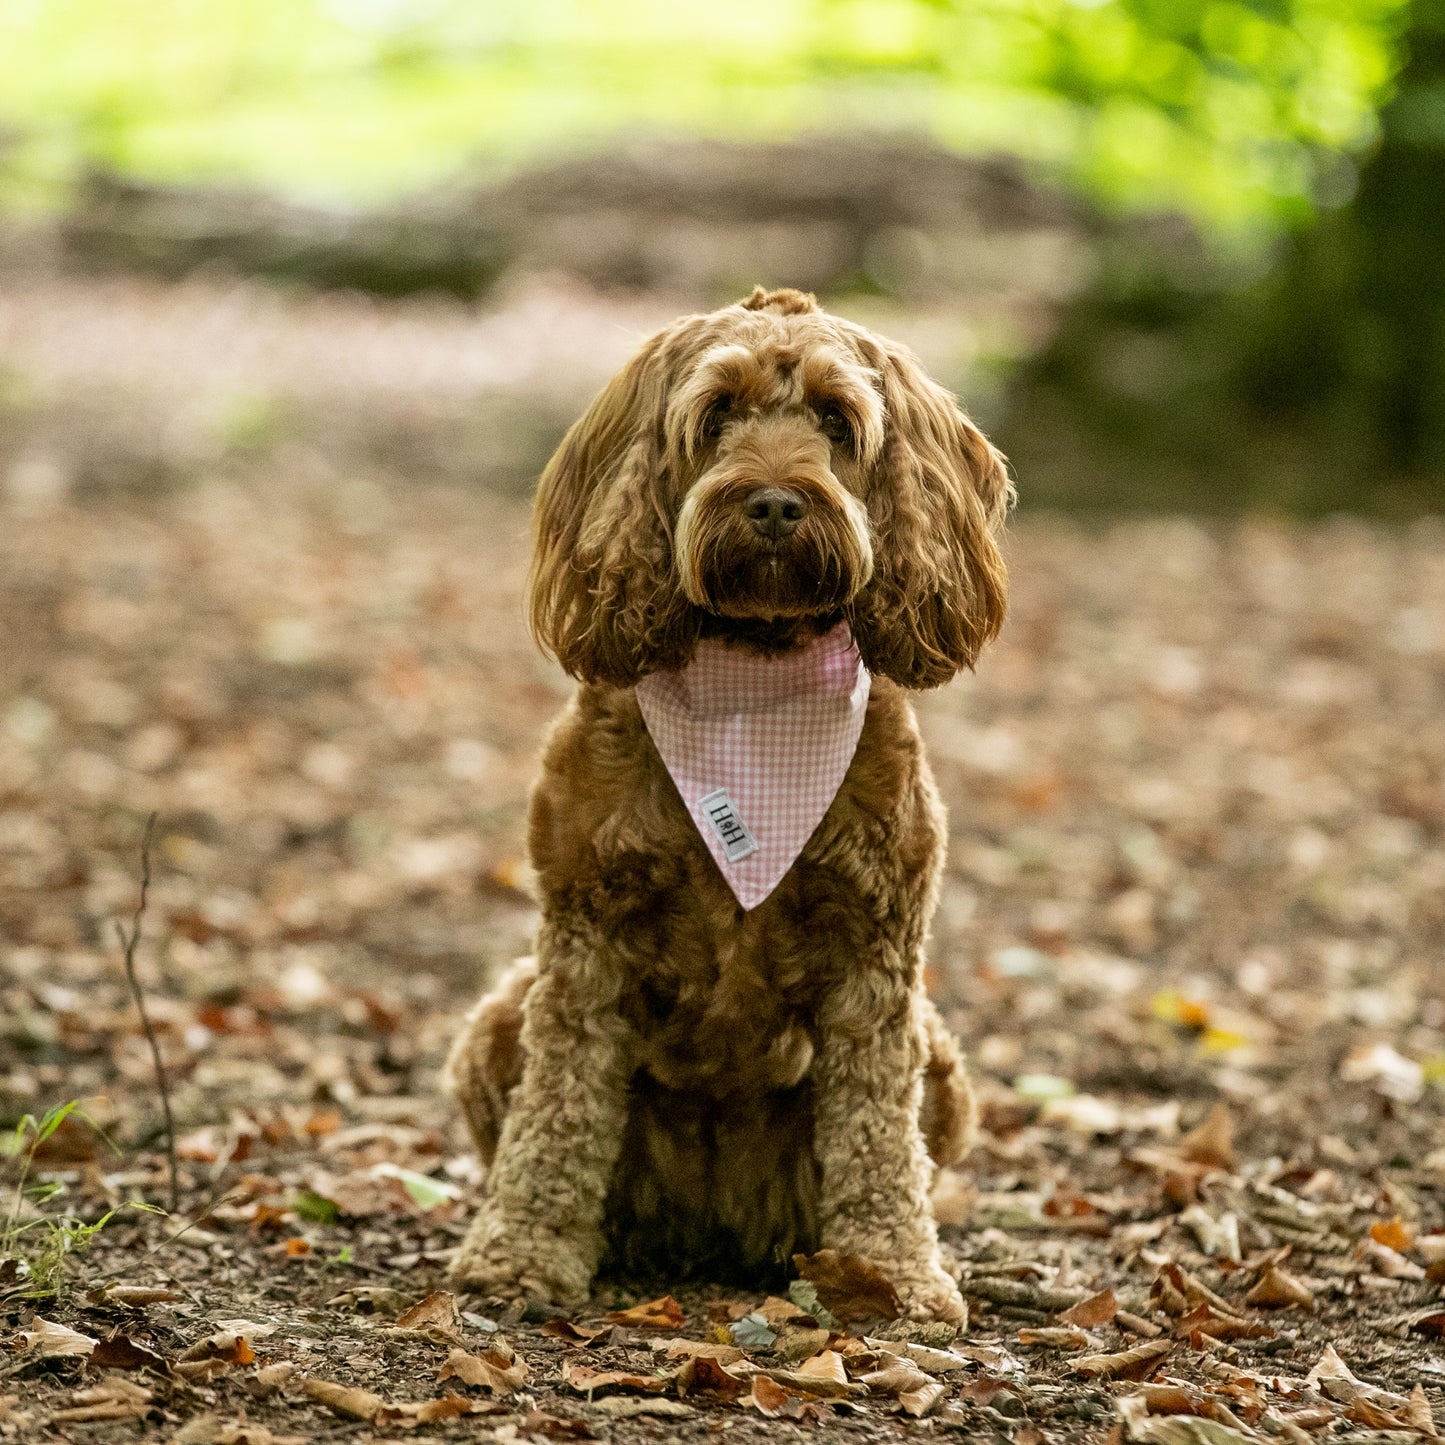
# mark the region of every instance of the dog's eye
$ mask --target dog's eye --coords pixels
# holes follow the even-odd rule
[[[819,420],[820,430],[834,443],[847,444],[852,441],[852,428],[847,419],[837,407],[828,407],[822,413]]]
[[[733,397],[725,396],[715,401],[709,409],[703,421],[702,430],[703,437],[708,440],[716,440],[721,434],[732,413],[733,407]]]

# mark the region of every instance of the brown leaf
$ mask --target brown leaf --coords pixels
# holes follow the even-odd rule
[[[776,1296],[768,1296],[755,1312],[763,1317],[776,1330],[787,1324],[802,1324],[810,1328],[817,1326],[817,1319],[790,1299]]]
[[[435,1400],[423,1403],[416,1412],[416,1420],[420,1423],[439,1423],[455,1419],[472,1413],[475,1402],[468,1397],[459,1395],[454,1392],[450,1392]]]
[[[1415,1231],[1398,1214],[1388,1221],[1377,1221],[1370,1226],[1369,1236],[1378,1243],[1392,1250],[1403,1253],[1414,1248],[1416,1241]]]
[[[1234,1148],[1234,1122],[1232,1114],[1223,1101],[1216,1101],[1202,1121],[1179,1140],[1178,1151],[1189,1162],[1211,1165],[1227,1172],[1234,1172],[1238,1163]]]
[[[139,1370],[143,1369],[164,1370],[166,1363],[161,1356],[145,1346],[138,1344],[125,1335],[117,1334],[98,1343],[90,1356],[92,1365],[100,1369]]]
[[[1362,1394],[1350,1401],[1345,1412],[1345,1418],[1373,1429],[1394,1430],[1405,1428],[1403,1421],[1396,1415],[1375,1402],[1369,1397]]]
[[[729,1344],[702,1342],[685,1339],[670,1341],[665,1351],[666,1358],[704,1357],[715,1361],[724,1366],[735,1363],[745,1358],[743,1351],[737,1347]]]
[[[76,1391],[71,1397],[71,1407],[50,1413],[48,1423],[77,1423],[138,1418],[147,1414],[152,1396],[151,1391],[117,1375],[104,1380],[98,1385]],[[4,1411],[0,1408],[0,1427],[5,1424]]]
[[[821,1373],[806,1373],[800,1370],[771,1369],[766,1372],[774,1382],[802,1396],[839,1399],[868,1393],[869,1388],[865,1383],[849,1381],[842,1370],[841,1366],[835,1371],[828,1367]],[[924,1378],[909,1368],[909,1378]]]
[[[583,1347],[591,1344],[600,1337],[611,1332],[607,1328],[601,1327],[594,1329],[580,1327],[563,1317],[557,1317],[543,1324],[540,1328],[540,1333],[546,1336],[560,1339],[569,1344]]]
[[[194,1343],[177,1357],[180,1362],[215,1362],[225,1365],[246,1365],[254,1362],[255,1355],[244,1335],[233,1331],[223,1330]]]
[[[307,1397],[344,1417],[368,1421],[372,1420],[384,1406],[384,1402],[379,1396],[358,1388],[344,1386],[331,1381],[310,1377],[302,1377],[300,1384]]]
[[[36,1316],[31,1329],[20,1331],[19,1338],[23,1341],[25,1351],[41,1359],[90,1356],[98,1341],[66,1326]]]
[[[587,1422],[578,1418],[555,1416],[534,1408],[523,1420],[521,1430],[522,1435],[540,1435],[561,1439],[590,1440],[596,1438]]]
[[[768,1418],[798,1418],[803,1412],[802,1407],[805,1402],[765,1375],[759,1374],[753,1378],[748,1403]]]
[[[1277,1265],[1268,1265],[1261,1274],[1258,1281],[1244,1297],[1246,1303],[1254,1307],[1273,1309],[1299,1308],[1313,1310],[1315,1302],[1314,1295],[1301,1281]]]
[[[1115,1322],[1120,1329],[1147,1338],[1157,1338],[1162,1332],[1162,1328],[1152,1321],[1123,1310],[1117,1310],[1115,1316]]]
[[[436,1378],[439,1382],[455,1378],[472,1388],[483,1388],[498,1394],[511,1394],[527,1382],[529,1372],[525,1362],[519,1359],[508,1360],[507,1355],[492,1349],[479,1356],[458,1348],[453,1348],[437,1372]]]
[[[1357,1252],[1361,1258],[1367,1260],[1376,1272],[1388,1278],[1407,1280],[1423,1280],[1426,1276],[1424,1269],[1395,1250],[1379,1242],[1372,1237],[1368,1237],[1361,1242]]]
[[[600,1372],[578,1363],[571,1363],[565,1366],[563,1373],[564,1382],[572,1389],[592,1397],[597,1393],[618,1390],[636,1391],[646,1393],[664,1393],[672,1383],[671,1376],[649,1376],[626,1372]]]
[[[683,1396],[699,1393],[717,1396],[729,1401],[737,1400],[749,1387],[749,1382],[726,1369],[717,1359],[704,1355],[694,1355],[687,1358],[674,1377],[678,1395]]]
[[[945,1393],[944,1383],[935,1379],[925,1379],[924,1383],[916,1388],[902,1393],[898,1396],[900,1405],[906,1414],[915,1417],[925,1416],[934,1408]]]
[[[396,1327],[402,1329],[418,1330],[428,1325],[438,1325],[448,1328],[454,1327],[457,1319],[456,1296],[448,1291],[435,1291],[416,1303],[397,1318]]]
[[[839,1254],[836,1250],[824,1249],[811,1256],[793,1255],[793,1265],[801,1276],[813,1283],[822,1305],[840,1320],[848,1322],[880,1318],[895,1319],[901,1312],[901,1300],[893,1284],[878,1267],[858,1254]]]
[[[129,1307],[140,1307],[152,1304],[180,1301],[183,1297],[180,1293],[167,1287],[114,1284],[107,1287],[90,1291],[87,1296],[91,1303],[99,1305],[108,1304]]]
[[[1087,1356],[1073,1362],[1072,1372],[1085,1378],[1106,1379],[1142,1380],[1152,1373],[1173,1348],[1171,1341],[1147,1341],[1122,1352]]]
[[[1408,1427],[1433,1438],[1438,1438],[1438,1432],[1434,1420],[1432,1411],[1422,1385],[1417,1381],[1405,1409],[1401,1414],[1402,1420]]]
[[[1098,1327],[1111,1322],[1114,1318],[1118,1308],[1113,1289],[1107,1288],[1101,1292],[1081,1301],[1064,1312],[1057,1318],[1060,1325],[1074,1325],[1086,1329]]]
[[[1149,1413],[1167,1415],[1199,1415],[1208,1413],[1209,1403],[1199,1391],[1182,1384],[1144,1384],[1139,1393],[1146,1404]]]
[[[958,1394],[960,1399],[981,1405],[989,1405],[1002,1392],[1016,1393],[1011,1381],[992,1376],[984,1376],[967,1382],[959,1389]]]
[[[1024,1345],[1037,1345],[1069,1349],[1084,1349],[1095,1343],[1083,1329],[1076,1326],[1030,1327],[1019,1328],[1017,1335],[1019,1342]]]
[[[1228,1341],[1243,1338],[1273,1338],[1276,1332],[1265,1324],[1247,1319],[1231,1311],[1221,1311],[1205,1303],[1201,1303],[1175,1323],[1174,1332],[1184,1337],[1206,1336],[1219,1341]]]
[[[682,1328],[685,1322],[685,1315],[680,1305],[670,1294],[625,1310],[611,1312],[603,1316],[609,1323],[639,1329],[673,1330]]]
[[[899,1360],[894,1363],[860,1377],[860,1381],[873,1393],[894,1396],[919,1389],[929,1378],[910,1363]]]
[[[801,1376],[832,1381],[841,1384],[847,1384],[847,1379],[841,1355],[832,1350],[825,1350],[800,1364],[795,1373]]]

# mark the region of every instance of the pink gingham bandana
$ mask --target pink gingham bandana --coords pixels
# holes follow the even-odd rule
[[[637,684],[636,693],[646,726],[703,840],[742,907],[752,910],[774,890],[816,829],[840,787],[853,756],[863,725],[871,682],[846,623],[797,652],[768,659],[712,639],[700,643],[688,668],[650,675]]]

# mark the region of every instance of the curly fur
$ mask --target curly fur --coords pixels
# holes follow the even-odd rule
[[[544,907],[535,960],[520,961],[474,1009],[452,1052],[448,1073],[488,1172],[488,1196],[457,1257],[456,1283],[489,1295],[581,1303],[599,1266],[753,1276],[822,1246],[869,1256],[893,1278],[912,1317],[959,1319],[962,1300],[941,1263],[927,1194],[934,1168],[963,1157],[973,1108],[961,1055],[923,990],[923,950],[943,859],[945,823],[904,689],[936,686],[972,663],[1004,618],[1007,576],[995,540],[1012,494],[1003,460],[906,350],[819,310],[811,296],[759,290],[740,304],[680,321],[647,342],[568,434],[539,484],[530,613],[537,638],[584,685],[551,729],[532,799],[529,844]],[[875,681],[859,746],[835,801],[779,888],[754,910],[741,910],[705,849],[645,729],[632,686],[651,670],[684,667],[703,635],[770,653],[794,646],[846,620]],[[766,540],[742,512],[757,487],[786,486],[807,508],[794,533]]]

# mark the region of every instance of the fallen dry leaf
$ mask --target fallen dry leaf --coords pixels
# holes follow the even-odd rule
[[[1373,1267],[1376,1273],[1388,1278],[1404,1280],[1423,1280],[1427,1275],[1423,1268],[1394,1249],[1379,1242],[1371,1236],[1361,1242],[1358,1252],[1359,1256]]]
[[[847,1383],[842,1356],[833,1350],[825,1350],[798,1365],[795,1373],[800,1376],[829,1380],[841,1385]]]
[[[678,1395],[683,1396],[699,1393],[715,1396],[730,1401],[735,1400],[748,1390],[750,1381],[731,1372],[715,1358],[705,1355],[692,1355],[687,1358],[673,1377]]]
[[[99,1341],[66,1326],[36,1316],[33,1327],[18,1333],[25,1352],[41,1359],[90,1356]]]
[[[1109,1324],[1114,1318],[1118,1308],[1117,1301],[1112,1288],[1107,1289],[1086,1299],[1071,1307],[1059,1316],[1057,1323],[1061,1325],[1072,1325],[1087,1329]]]
[[[151,1391],[121,1377],[110,1377],[95,1386],[75,1391],[67,1408],[53,1412],[48,1417],[49,1423],[79,1423],[138,1418],[143,1417],[148,1411],[152,1395]]]
[[[520,1359],[508,1359],[507,1355],[497,1350],[490,1350],[480,1355],[470,1353],[463,1349],[453,1348],[436,1373],[436,1379],[440,1382],[455,1378],[472,1388],[483,1388],[498,1394],[510,1394],[521,1388],[529,1377],[528,1366]]]
[[[1073,1373],[1089,1379],[1143,1380],[1172,1352],[1173,1343],[1163,1340],[1145,1342],[1121,1352],[1092,1355],[1075,1360],[1071,1367]]]
[[[199,1340],[182,1352],[177,1358],[181,1363],[213,1362],[228,1366],[252,1364],[256,1358],[244,1334],[229,1330],[223,1330]]]
[[[1399,1430],[1407,1428],[1399,1416],[1376,1403],[1368,1395],[1360,1394],[1349,1402],[1345,1411],[1345,1418],[1373,1429],[1382,1430]]]
[[[522,1421],[521,1432],[525,1435],[534,1436],[539,1435],[556,1439],[590,1440],[596,1438],[587,1421],[578,1418],[553,1415],[539,1409],[533,1409]]]
[[[680,1339],[668,1342],[664,1351],[665,1357],[671,1359],[690,1357],[701,1357],[711,1359],[725,1366],[735,1363],[745,1358],[743,1351],[734,1345]]]
[[[1368,1235],[1378,1243],[1398,1252],[1403,1253],[1415,1248],[1416,1236],[1414,1229],[1403,1221],[1402,1216],[1396,1215],[1389,1220],[1375,1222],[1370,1227]]]
[[[901,1312],[901,1301],[893,1284],[877,1266],[860,1255],[839,1253],[826,1248],[810,1256],[793,1255],[793,1267],[813,1284],[824,1307],[843,1322],[897,1318]]]
[[[158,1303],[177,1302],[184,1298],[180,1293],[168,1287],[114,1284],[91,1291],[86,1295],[90,1302],[98,1305],[107,1304],[136,1308]]]
[[[751,1391],[747,1402],[767,1418],[800,1418],[806,1398],[790,1392],[767,1375],[759,1374],[753,1378]]]
[[[1189,1338],[1198,1349],[1198,1337],[1206,1336],[1217,1341],[1227,1341],[1244,1338],[1273,1338],[1276,1332],[1264,1323],[1248,1319],[1232,1311],[1219,1310],[1203,1302],[1178,1319],[1174,1326],[1174,1334]]]
[[[545,1336],[560,1339],[569,1344],[585,1347],[611,1331],[605,1327],[590,1329],[581,1327],[563,1317],[556,1317],[543,1324],[539,1331]]]
[[[657,1416],[669,1418],[675,1417],[684,1418],[695,1414],[694,1408],[681,1401],[656,1397],[633,1397],[619,1395],[600,1398],[592,1402],[595,1408],[615,1418],[646,1417]]]
[[[626,1310],[610,1312],[603,1317],[610,1323],[638,1329],[674,1330],[682,1328],[685,1322],[685,1315],[676,1299],[669,1294],[660,1298],[638,1305]]]
[[[653,1393],[664,1393],[672,1383],[672,1376],[650,1376],[624,1371],[598,1371],[578,1363],[569,1363],[563,1370],[563,1381],[572,1389],[591,1398],[599,1393],[608,1393],[619,1390]]]
[[[386,1403],[378,1396],[364,1390],[305,1375],[298,1382],[308,1398],[325,1406],[343,1417],[368,1421],[373,1420]]]
[[[887,1352],[906,1359],[928,1374],[944,1374],[969,1368],[971,1360],[959,1351],[941,1349],[910,1340],[895,1341],[864,1337],[863,1344],[867,1349]]]
[[[140,1370],[149,1369],[160,1371],[165,1369],[166,1363],[162,1356],[122,1334],[116,1334],[97,1343],[90,1357],[91,1365],[98,1369]]]
[[[925,1416],[938,1404],[945,1392],[945,1384],[935,1379],[926,1379],[924,1383],[914,1389],[900,1393],[898,1397],[900,1405],[906,1414],[915,1417]]]
[[[448,1291],[437,1291],[428,1295],[401,1314],[394,1323],[398,1329],[420,1330],[430,1325],[453,1328],[457,1320],[457,1307],[455,1295]]]
[[[1310,1310],[1314,1309],[1315,1301],[1312,1291],[1298,1279],[1277,1265],[1271,1264],[1265,1268],[1257,1282],[1244,1297],[1246,1303],[1255,1307],[1273,1309],[1299,1308]]]
[[[894,1357],[894,1361],[877,1370],[861,1375],[858,1380],[874,1394],[894,1396],[920,1388],[930,1378],[911,1363]]]
[[[1438,1432],[1430,1405],[1422,1385],[1418,1381],[1414,1387],[1405,1408],[1401,1413],[1401,1419],[1407,1427],[1434,1438],[1438,1438]]]
[[[1221,1101],[1216,1101],[1201,1122],[1178,1140],[1178,1150],[1183,1158],[1193,1163],[1210,1165],[1226,1172],[1232,1172],[1237,1168],[1238,1162],[1234,1147],[1235,1123],[1229,1108]]]
[[[1025,1345],[1037,1345],[1067,1349],[1085,1349],[1096,1343],[1083,1328],[1076,1326],[1032,1327],[1026,1326],[1020,1328],[1017,1333],[1019,1343]]]

